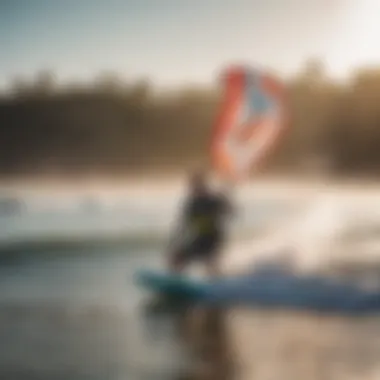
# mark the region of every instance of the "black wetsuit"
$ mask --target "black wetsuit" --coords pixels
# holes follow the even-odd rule
[[[209,260],[214,258],[219,252],[224,241],[225,235],[225,220],[231,210],[230,204],[225,197],[219,194],[209,193],[204,193],[189,198],[185,204],[183,212],[183,220],[182,222],[185,227],[185,236],[179,237],[180,243],[175,251],[176,259],[182,263],[195,260]]]

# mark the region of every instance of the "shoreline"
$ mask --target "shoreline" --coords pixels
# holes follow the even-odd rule
[[[78,178],[71,176],[32,176],[30,177],[26,176],[9,179],[0,179],[0,194],[3,193],[17,191],[34,191],[83,192],[93,191],[118,192],[146,190],[153,185],[156,191],[178,190],[186,183],[186,173],[180,172],[175,173],[155,174],[145,174],[132,176],[89,176]],[[269,174],[258,176],[238,185],[239,190],[249,189],[257,187],[258,189],[269,187],[273,190],[303,190],[356,191],[376,191],[380,190],[380,179],[373,177],[338,176],[334,177],[290,174]],[[143,192],[140,197],[144,197]]]

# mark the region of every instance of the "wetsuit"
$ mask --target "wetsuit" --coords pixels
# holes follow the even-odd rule
[[[179,243],[174,251],[174,260],[179,264],[184,265],[191,261],[196,260],[206,261],[213,260],[220,250],[225,238],[225,224],[226,218],[231,210],[230,205],[225,197],[219,194],[205,193],[204,194],[196,195],[187,200],[184,207],[182,224],[184,229],[178,237]]]

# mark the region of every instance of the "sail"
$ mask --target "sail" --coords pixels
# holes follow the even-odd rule
[[[242,179],[247,178],[254,168],[258,166],[268,154],[274,145],[279,141],[286,124],[285,90],[281,82],[273,76],[263,71],[240,67],[228,68],[224,76],[225,83],[224,90],[224,95],[221,106],[213,131],[211,142],[211,162],[214,169],[220,176],[230,179]]]

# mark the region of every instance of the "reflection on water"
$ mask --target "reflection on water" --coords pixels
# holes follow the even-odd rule
[[[148,261],[152,265],[157,260],[148,252],[141,251],[129,252],[113,251],[74,256],[56,256],[30,259],[0,268],[0,378],[15,379],[105,379],[134,378],[139,379],[150,371],[157,374],[161,371],[171,371],[171,362],[153,358],[154,351],[163,353],[162,347],[155,351],[141,321],[139,305],[142,297],[132,285],[132,275],[135,269]]]
[[[128,247],[111,251],[69,256],[34,258],[0,268],[0,379],[68,379],[72,380],[123,379],[233,379],[333,379],[378,379],[380,374],[380,320],[375,317],[351,319],[302,313],[231,310],[224,313],[210,310],[186,310],[146,313],[146,299],[132,284],[132,276],[135,270],[143,265],[159,265],[158,253],[141,250],[128,252]]]
[[[0,369],[1,379],[87,379],[116,378],[120,374],[125,374],[129,378],[126,357],[128,341],[128,316],[115,310],[96,306],[84,308],[61,304],[45,303],[30,305],[2,305],[0,312]]]
[[[287,312],[278,313],[258,312],[239,310],[231,313],[230,319],[233,331],[233,345],[239,359],[242,379],[310,379],[314,380],[378,379],[380,375],[380,368],[379,363],[380,355],[379,318],[374,318],[351,319],[339,317],[315,315],[306,313],[299,314]]]

